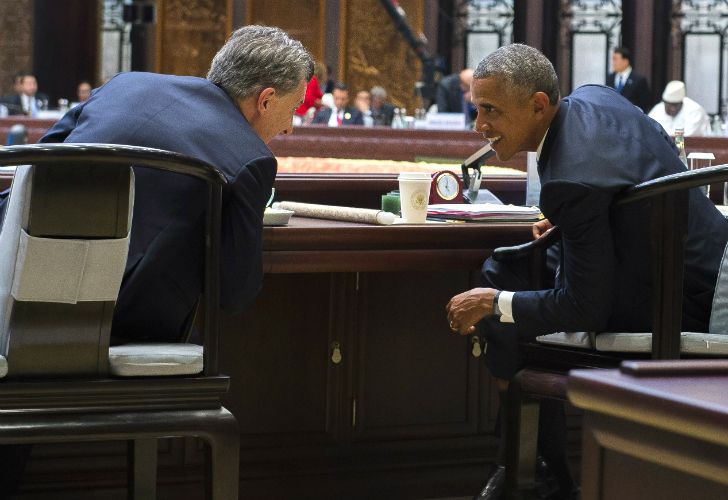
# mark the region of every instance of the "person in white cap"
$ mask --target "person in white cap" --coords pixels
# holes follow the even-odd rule
[[[657,121],[669,135],[674,135],[675,129],[684,129],[684,136],[703,135],[708,135],[710,128],[710,120],[705,110],[700,104],[686,96],[685,83],[675,80],[668,83],[662,95],[662,102],[655,105],[649,113],[649,117]]]

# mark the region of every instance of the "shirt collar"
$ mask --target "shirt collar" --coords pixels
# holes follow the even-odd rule
[[[626,81],[630,75],[633,67],[629,66],[623,71],[616,74],[621,77],[622,77],[623,81],[627,82]]]
[[[536,152],[537,156],[537,160],[540,158],[544,143],[549,130],[550,129],[547,129],[542,138],[537,148]]]

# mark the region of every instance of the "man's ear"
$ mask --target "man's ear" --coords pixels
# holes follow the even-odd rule
[[[265,88],[259,93],[257,101],[257,109],[259,113],[265,113],[269,109],[272,99],[276,92],[272,87]]]
[[[532,99],[533,97],[533,109],[536,114],[543,114],[549,106],[549,98],[544,92],[540,92],[540,91],[533,94]]]

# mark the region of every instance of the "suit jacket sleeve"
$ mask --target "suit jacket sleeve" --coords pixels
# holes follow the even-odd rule
[[[364,125],[363,116],[363,115],[360,111],[355,109],[352,113],[353,114],[353,118],[351,124],[354,125]]]
[[[603,330],[611,313],[616,263],[608,210],[613,194],[580,183],[569,181],[551,181],[543,186],[541,196],[543,212],[562,230],[562,266],[559,286],[550,290],[516,292],[512,303],[514,319],[521,332],[525,332],[529,337],[557,331],[582,331]]]
[[[221,307],[228,309],[241,310],[251,302],[260,290],[262,279],[262,219],[266,202],[270,194],[277,168],[276,160],[271,157],[263,157],[248,163],[228,185],[231,192],[227,202],[229,206],[223,207],[222,234]]]
[[[331,111],[327,108],[326,109],[322,109],[316,112],[312,121],[312,123],[317,124],[324,124],[328,123],[330,116]]]
[[[67,137],[76,127],[83,105],[78,105],[70,110],[44,134],[38,142],[43,143],[59,143],[64,142]]]

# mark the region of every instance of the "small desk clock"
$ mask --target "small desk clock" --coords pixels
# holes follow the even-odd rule
[[[432,174],[432,183],[429,200],[429,204],[454,203],[463,203],[463,184],[459,176],[450,171],[440,171]]]

